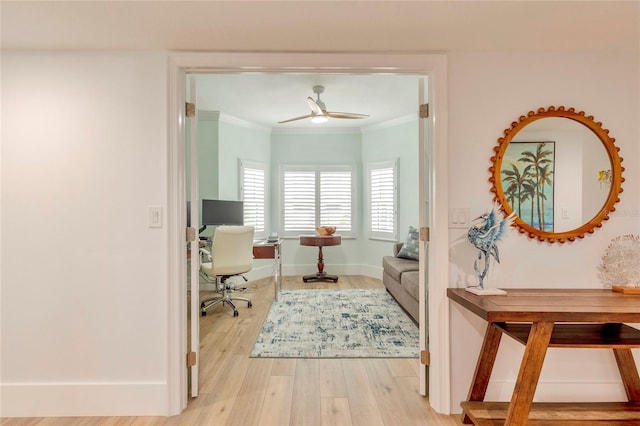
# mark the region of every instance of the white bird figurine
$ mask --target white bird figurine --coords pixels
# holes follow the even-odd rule
[[[489,268],[490,257],[493,256],[498,264],[500,261],[497,243],[505,235],[507,227],[513,222],[515,214],[513,211],[508,217],[503,217],[501,209],[498,204],[494,204],[493,209],[473,220],[473,225],[469,228],[468,235],[469,241],[479,250],[477,258],[474,262],[474,269],[479,279],[479,288],[483,289],[483,282]],[[484,255],[484,268],[481,272],[477,263]]]

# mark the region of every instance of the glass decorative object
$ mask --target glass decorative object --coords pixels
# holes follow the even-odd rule
[[[490,269],[492,259],[499,263],[500,261],[497,243],[504,237],[507,229],[513,221],[515,213],[512,213],[505,217],[499,204],[494,203],[492,209],[475,219],[467,234],[469,242],[475,246],[478,250],[477,257],[474,261],[474,270],[478,278],[478,286],[468,286],[466,290],[478,295],[485,294],[505,294],[504,290],[496,289],[486,289],[484,285],[484,281]]]

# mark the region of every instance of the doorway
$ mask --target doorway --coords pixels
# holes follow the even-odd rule
[[[448,267],[437,267],[437,265],[448,265],[447,252],[448,243],[446,185],[447,166],[446,146],[446,61],[442,55],[374,55],[308,54],[227,54],[177,54],[170,57],[170,113],[175,119],[170,119],[169,167],[170,189],[168,210],[175,213],[169,224],[169,266],[172,282],[181,283],[186,273],[180,253],[183,246],[185,215],[183,207],[185,202],[184,169],[185,160],[184,139],[184,84],[186,72],[242,73],[250,71],[275,73],[300,72],[357,74],[362,73],[387,73],[425,75],[429,77],[429,101],[432,111],[428,136],[431,142],[421,163],[428,174],[430,200],[421,200],[428,212],[429,223],[422,225],[431,227],[429,267],[421,265],[421,270],[429,272],[421,277],[424,298],[430,306],[420,306],[431,325],[424,333],[424,341],[429,336],[431,357],[429,383],[421,383],[422,394],[430,390],[432,408],[441,413],[449,413],[448,310],[444,290],[448,281]],[[186,371],[183,367],[186,344],[186,308],[181,285],[171,287],[169,298],[171,324],[169,340],[169,387],[171,412],[180,412],[186,405]],[[430,282],[428,299],[425,282]],[[426,381],[426,365],[423,377]]]

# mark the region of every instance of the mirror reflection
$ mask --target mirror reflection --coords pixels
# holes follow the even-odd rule
[[[505,136],[499,139],[492,161],[491,172],[492,191],[506,214],[516,213],[514,225],[519,228],[519,232],[541,241],[556,242],[574,241],[601,226],[615,208],[621,188],[623,169],[614,138],[594,118],[572,108],[566,109],[561,106],[532,111],[511,124],[511,128],[504,131]]]
[[[583,125],[567,118],[551,117],[533,122],[518,132],[505,151],[501,171],[502,185],[506,199],[514,212],[526,223],[535,228],[552,233],[566,231],[577,228],[594,217],[604,204],[610,189],[610,183],[600,177],[600,172],[611,170],[611,163],[604,146],[592,131]]]

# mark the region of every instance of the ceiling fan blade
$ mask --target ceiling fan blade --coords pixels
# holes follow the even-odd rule
[[[318,99],[316,101],[311,97],[307,97],[307,102],[311,110],[311,114],[293,118],[278,122],[280,124],[303,119],[310,118],[312,122],[317,123],[327,122],[327,117],[341,119],[360,119],[369,117],[369,115],[364,114],[340,112],[330,112],[326,111],[325,103],[320,100],[320,94],[324,91],[324,87],[320,86],[314,86],[313,91],[318,95]]]
[[[313,114],[308,114],[306,115],[297,117],[289,119],[283,121],[279,121],[278,124],[281,124],[290,122],[304,119],[309,118],[313,116]]]
[[[348,119],[360,119],[369,117],[369,115],[363,114],[352,113],[336,112],[326,112],[325,114],[329,117],[333,118]]]
[[[307,102],[309,106],[313,113],[313,114],[320,115],[324,114],[324,113],[321,107],[310,97],[308,97],[307,100]]]

